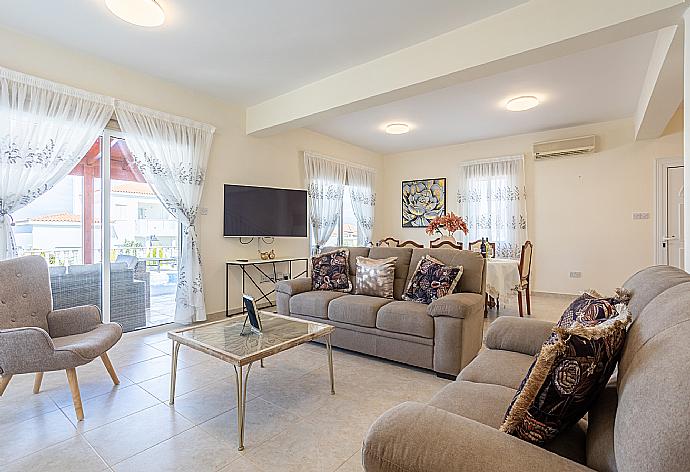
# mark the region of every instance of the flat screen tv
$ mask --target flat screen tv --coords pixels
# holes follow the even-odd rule
[[[224,189],[224,237],[307,237],[307,192],[303,190],[297,190],[225,184]]]

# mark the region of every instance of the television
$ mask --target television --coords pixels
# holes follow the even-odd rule
[[[297,190],[224,184],[224,237],[307,237],[307,192],[303,190]]]

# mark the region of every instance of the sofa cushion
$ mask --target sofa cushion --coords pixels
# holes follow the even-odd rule
[[[632,291],[632,296],[628,306],[634,321],[638,317],[645,307],[657,296],[670,288],[680,284],[690,282],[690,274],[680,269],[670,266],[662,265],[664,266],[654,266],[643,269],[632,276],[624,283],[623,288]]]
[[[373,259],[383,259],[391,257],[397,257],[395,266],[394,287],[394,298],[397,300],[402,300],[402,295],[405,289],[408,276],[412,252],[412,248],[396,247],[372,247],[369,252],[369,257]]]
[[[403,299],[411,301],[428,304],[446,295],[452,294],[462,275],[463,271],[462,266],[449,266],[438,260],[430,256],[425,256],[418,264],[412,277],[409,281],[406,289],[403,295]]]
[[[328,318],[328,306],[331,301],[346,295],[345,293],[333,291],[309,291],[294,295],[290,298],[289,303],[290,313],[292,313],[326,319]]]
[[[531,365],[535,357],[516,352],[494,349],[483,349],[476,358],[469,363],[459,374],[458,379],[467,381],[498,385],[510,388],[516,390],[520,385]]]
[[[329,305],[328,310],[328,318],[335,321],[362,326],[371,327],[375,327],[377,314],[380,308],[393,300],[388,299],[363,295],[346,295],[332,301]]]
[[[458,380],[441,389],[432,399],[429,404],[437,408],[465,417],[494,428],[498,428],[502,423],[505,411],[515,395],[515,389],[497,385],[470,382]],[[585,463],[586,457],[586,422],[582,421],[565,431],[552,441],[544,445],[545,449],[580,463]]]
[[[53,338],[55,350],[60,351],[70,351],[78,355],[84,359],[94,359],[107,351],[118,342],[122,335],[122,327],[116,323],[99,324],[95,329],[84,333],[61,337]]]
[[[425,256],[429,255],[449,266],[463,266],[463,275],[456,289],[457,292],[467,292],[482,293],[483,287],[485,259],[478,253],[466,250],[462,250],[441,248],[414,248],[410,262],[410,270],[407,279],[408,284],[420,260]]]
[[[425,338],[433,338],[434,334],[434,329],[433,318],[427,314],[427,305],[421,304],[409,301],[394,301],[383,306],[378,312],[376,323],[376,328],[386,331],[408,334]]]
[[[375,259],[357,256],[357,272],[354,285],[354,294],[367,295],[393,299],[394,278],[395,262],[397,258],[393,257],[384,259]]]
[[[352,284],[348,270],[349,253],[349,249],[340,249],[329,252],[324,252],[312,257],[312,290],[334,290],[344,292],[350,292],[352,289]]]

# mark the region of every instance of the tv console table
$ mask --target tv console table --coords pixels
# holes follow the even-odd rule
[[[308,274],[308,257],[296,257],[294,258],[258,259],[252,260],[240,259],[236,260],[226,261],[225,278],[225,290],[226,306],[225,311],[226,317],[231,316],[229,312],[229,273],[230,267],[239,267],[242,272],[242,294],[246,293],[245,291],[246,279],[248,278],[256,289],[261,293],[261,296],[255,299],[257,306],[260,301],[265,300],[270,303],[270,307],[275,307],[275,302],[268,297],[275,292],[275,284],[278,280],[276,264],[281,263],[287,263],[289,267],[288,274],[289,279],[297,278]],[[254,268],[264,276],[274,283],[273,289],[267,292],[262,289],[261,282],[257,283],[247,270],[250,267]],[[293,262],[305,262],[305,269],[293,277]],[[272,264],[272,276],[260,267],[268,264]],[[244,304],[242,304],[242,314],[245,312]],[[263,306],[262,309],[268,306]]]

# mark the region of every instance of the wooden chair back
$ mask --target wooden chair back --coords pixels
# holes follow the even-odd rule
[[[379,247],[399,247],[400,241],[394,238],[390,237],[377,241],[376,246]]]
[[[530,241],[526,241],[522,247],[519,268],[520,278],[521,276],[521,282],[528,282],[530,277],[531,269],[531,263],[533,251],[533,245]]]
[[[439,236],[437,239],[430,241],[430,248],[440,248],[446,246],[456,249],[461,250],[463,249],[463,242],[454,242],[446,240],[442,240]]]
[[[495,257],[496,251],[496,243],[486,241],[487,249],[487,258],[491,258]],[[479,240],[470,242],[468,245],[468,249],[475,252],[480,252],[482,240]]]
[[[405,247],[424,248],[423,244],[420,244],[416,242],[410,240],[406,240],[399,243],[398,247]]]

